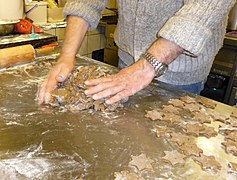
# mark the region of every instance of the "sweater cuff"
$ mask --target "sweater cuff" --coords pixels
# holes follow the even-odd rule
[[[104,4],[101,3],[101,5],[96,7],[95,7],[89,3],[82,2],[78,1],[68,1],[70,2],[66,3],[63,14],[65,18],[68,16],[78,16],[82,18],[89,23],[89,29],[95,29],[99,23],[100,19],[100,13],[104,7]]]
[[[178,45],[184,49],[186,54],[194,57],[200,55],[204,50],[206,44],[210,39],[212,35],[211,31],[207,28],[205,27],[201,24],[182,17],[171,17],[158,33],[157,36],[160,37],[164,38]]]

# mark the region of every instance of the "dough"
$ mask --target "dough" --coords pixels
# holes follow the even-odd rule
[[[83,110],[92,109],[96,111],[113,111],[117,108],[119,107],[123,107],[122,102],[118,102],[112,105],[109,105],[105,103],[106,99],[96,100],[96,101],[90,96],[86,96],[84,92],[88,87],[83,83],[88,79],[92,79],[104,77],[108,74],[111,74],[111,72],[108,68],[99,66],[80,66],[76,69],[75,69],[63,83],[59,83],[57,88],[51,92],[51,100],[50,105],[52,106],[59,107],[63,107],[70,111],[75,112]]]

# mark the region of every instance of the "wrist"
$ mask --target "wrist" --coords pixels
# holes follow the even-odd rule
[[[145,58],[141,57],[139,61],[144,72],[144,73],[148,74],[154,78],[155,76],[155,69],[154,68]]]
[[[57,63],[62,63],[70,65],[70,64],[74,66],[74,65],[76,61],[75,57],[71,56],[64,56],[60,55],[57,61]]]
[[[168,69],[168,65],[165,63],[163,63],[159,60],[154,57],[151,53],[147,52],[144,53],[140,56],[142,57],[152,66],[154,71],[155,71],[155,76],[158,77],[166,73]]]

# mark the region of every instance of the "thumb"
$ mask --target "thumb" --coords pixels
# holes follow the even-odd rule
[[[69,74],[70,73],[69,69],[61,69],[61,70],[58,74],[56,78],[58,82],[62,82],[65,81],[65,80]]]

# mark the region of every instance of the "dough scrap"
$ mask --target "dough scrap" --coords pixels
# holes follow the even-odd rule
[[[117,108],[119,107],[123,107],[123,101],[121,101],[111,105],[106,104],[105,101],[109,98],[105,99],[97,100],[96,101],[90,96],[86,96],[84,92],[88,87],[84,83],[87,79],[91,79],[104,77],[111,74],[112,73],[110,69],[106,67],[100,66],[96,66],[90,65],[92,66],[80,66],[73,70],[73,71],[69,76],[64,82],[58,84],[57,88],[51,92],[51,100],[49,104],[52,106],[57,107],[63,107],[70,111],[75,112],[83,110],[92,109],[96,111],[113,111]]]

